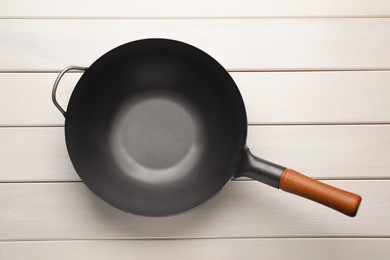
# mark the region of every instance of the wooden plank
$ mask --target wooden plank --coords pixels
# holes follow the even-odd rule
[[[232,73],[235,80],[241,91],[247,110],[249,123],[275,123],[279,124],[298,123],[371,123],[390,122],[390,90],[389,86],[390,76],[390,71],[374,72],[363,72],[303,72],[239,73]]]
[[[269,124],[358,123],[390,123],[390,89],[387,84],[390,80],[390,71],[345,72],[235,72],[231,73],[241,92],[245,103],[250,124]],[[53,83],[57,75],[56,73],[0,73],[0,111],[8,111],[0,114],[0,126],[26,126],[63,125],[64,120],[62,116],[53,105],[50,96]],[[63,77],[57,96],[62,106],[66,108],[71,93],[81,74],[71,73]]]
[[[56,0],[52,1],[6,0],[2,0],[2,6],[0,13],[0,18],[31,17],[47,17],[51,18],[66,17],[104,17],[108,18],[119,17],[240,17],[303,17],[301,16],[321,17],[325,16],[332,17],[343,17],[358,16],[365,17],[390,16],[390,5],[388,1],[384,0],[375,0],[371,1],[363,0],[359,1],[347,0],[342,1],[332,0],[319,0],[315,1],[303,0],[280,0],[276,1],[258,0],[243,0],[239,2],[231,0],[217,0],[209,1],[205,0],[189,1],[169,0],[162,2],[151,0],[136,1],[134,0],[122,0],[100,1],[87,0],[81,1],[72,0],[64,1]]]
[[[0,181],[6,182],[31,181],[68,181],[79,180],[69,158],[66,148],[64,132],[64,128],[0,128]]]
[[[230,182],[224,190],[207,203],[192,211],[172,217],[159,218],[141,217],[120,211],[110,206],[90,192],[83,183],[60,183],[0,184],[0,240],[53,240],[86,239],[169,238],[219,238],[232,237],[236,238],[293,237],[367,237],[390,236],[390,209],[388,199],[390,195],[390,181],[326,181],[328,183],[360,194],[363,198],[357,217],[351,218],[312,202],[292,195],[254,181]]]
[[[331,178],[390,178],[390,167],[388,161],[390,157],[390,125],[379,126],[259,126],[249,127],[248,144],[254,154],[275,162],[303,172],[313,177],[322,179]],[[0,182],[50,181],[74,181],[79,179],[72,166],[66,148],[63,127],[57,127],[43,128],[35,127],[33,128],[0,128]]]
[[[263,259],[283,260],[287,259],[292,260],[326,260],[330,259],[339,260],[352,259],[356,260],[379,259],[387,259],[390,239],[375,239],[250,239],[227,239],[187,240],[127,240],[77,241],[14,242],[0,242],[0,255],[2,260],[18,260],[33,259],[50,260],[55,259],[59,260],[80,259],[153,259],[167,260],[174,259],[217,259],[234,260],[239,259],[258,260],[260,256]]]
[[[190,43],[209,53],[228,69],[235,70],[304,70],[365,69],[390,69],[390,19],[376,19],[211,19],[87,19],[56,19],[48,21],[47,19],[4,19],[0,21],[0,71],[58,70],[69,65],[79,65],[88,66],[101,55],[114,47],[132,40],[153,37],[171,38]]]

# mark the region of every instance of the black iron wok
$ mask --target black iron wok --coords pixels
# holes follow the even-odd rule
[[[165,39],[145,39],[124,44],[103,55],[88,68],[70,67],[64,69],[58,77],[53,88],[53,102],[65,117],[65,133],[67,148],[73,165],[80,177],[95,194],[116,208],[139,215],[150,216],[165,216],[184,212],[201,204],[213,196],[231,179],[242,176],[246,176],[272,186],[310,199],[335,209],[350,216],[355,216],[361,199],[358,195],[326,185],[284,167],[253,156],[246,147],[247,121],[245,107],[237,86],[226,70],[208,54],[190,45],[177,41]],[[65,113],[56,100],[56,89],[63,74],[72,69],[85,71],[75,87]]]

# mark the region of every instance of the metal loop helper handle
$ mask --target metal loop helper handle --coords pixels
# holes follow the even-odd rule
[[[86,71],[87,69],[87,67],[75,66],[69,66],[65,68],[64,68],[57,77],[54,83],[52,93],[52,100],[54,104],[63,115],[65,117],[66,117],[66,113],[64,109],[61,107],[57,101],[56,97],[56,93],[58,85],[61,79],[66,72],[73,70],[82,71]]]

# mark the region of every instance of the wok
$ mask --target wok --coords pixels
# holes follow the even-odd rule
[[[52,95],[53,102],[65,117],[65,134],[67,149],[75,170],[91,191],[111,205],[121,210],[144,216],[167,216],[183,212],[198,206],[212,197],[230,180],[241,176],[245,176],[323,204],[350,216],[355,216],[361,199],[358,195],[329,186],[292,170],[252,155],[246,146],[247,126],[246,110],[238,88],[228,72],[213,58],[199,49],[183,42],[166,39],[144,39],[124,44],[106,53],[88,68],[78,67],[68,67],[61,72],[54,85]],[[85,70],[73,91],[66,112],[61,107],[56,100],[56,90],[61,77],[69,70]]]

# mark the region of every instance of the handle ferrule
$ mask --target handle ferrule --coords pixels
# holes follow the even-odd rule
[[[286,168],[253,155],[246,146],[241,155],[238,171],[237,177],[243,176],[248,177],[266,184],[271,186],[275,188],[279,188],[280,178],[281,175]]]

